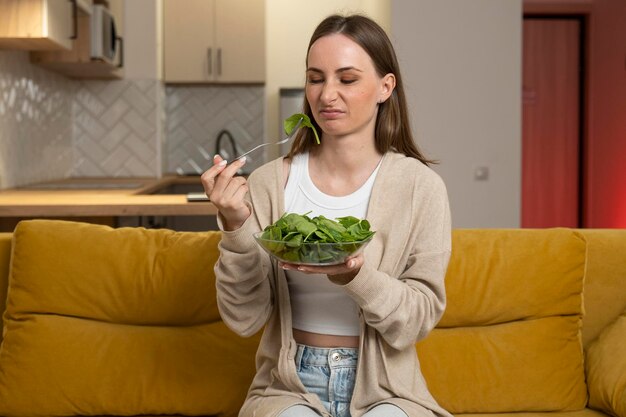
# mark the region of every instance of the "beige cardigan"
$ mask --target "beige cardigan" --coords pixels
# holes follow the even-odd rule
[[[384,157],[371,194],[367,217],[377,234],[364,251],[365,263],[356,277],[344,287],[360,308],[361,326],[360,350],[355,387],[351,404],[351,416],[358,417],[375,405],[386,402],[399,405],[410,417],[424,415],[424,407],[441,416],[450,416],[431,396],[421,373],[415,349],[415,342],[427,336],[441,317],[445,308],[444,278],[451,252],[451,229],[448,199],[444,183],[436,173],[417,160],[397,153],[388,152]],[[254,212],[237,231],[224,232],[220,245],[220,258],[216,265],[218,307],[224,322],[234,331],[243,336],[251,336],[266,326],[256,356],[257,372],[240,413],[241,417],[255,416],[272,417],[293,404],[309,405],[324,415],[329,415],[315,394],[308,394],[297,376],[294,360],[296,348],[292,333],[289,293],[285,274],[257,245],[251,234],[278,220],[284,211],[283,166],[281,157],[259,168],[250,175],[248,200]]]

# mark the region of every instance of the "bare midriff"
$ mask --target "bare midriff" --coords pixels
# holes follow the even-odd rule
[[[359,336],[343,336],[322,334],[309,332],[293,328],[293,334],[294,340],[299,344],[315,347],[330,348],[337,348],[341,347],[352,348],[359,348]]]

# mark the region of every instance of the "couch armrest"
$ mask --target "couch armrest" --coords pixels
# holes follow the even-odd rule
[[[589,406],[614,416],[621,417],[626,417],[626,310],[614,322],[609,325],[593,343],[587,348],[586,369],[589,394]]]
[[[10,263],[12,240],[12,233],[0,233],[0,342],[2,342],[3,334],[3,323],[1,318],[6,308],[6,302],[8,283],[8,278]]]

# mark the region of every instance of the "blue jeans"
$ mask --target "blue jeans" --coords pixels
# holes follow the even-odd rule
[[[320,348],[303,345],[298,345],[295,362],[297,372],[303,384],[308,391],[317,395],[328,412],[334,417],[350,417],[350,404],[356,378],[356,372],[358,360],[358,349],[346,348]],[[391,404],[383,404],[369,411],[365,416],[394,417],[408,417],[401,409]],[[281,413],[279,417],[313,417],[320,415],[312,409],[304,406],[293,406]]]

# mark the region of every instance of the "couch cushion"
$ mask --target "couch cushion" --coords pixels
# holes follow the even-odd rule
[[[213,266],[216,261],[219,232],[198,233],[134,228],[111,229],[105,226],[56,221],[26,221],[19,224],[15,230],[6,312],[4,316],[5,338],[0,349],[0,416],[74,415],[205,414],[236,413],[254,374],[254,355],[259,338],[242,339],[224,327],[216,308]]]
[[[465,230],[453,231],[452,254],[446,278],[448,301],[447,309],[437,328],[417,346],[423,372],[432,393],[442,406],[454,413],[486,413],[536,411],[566,411],[583,409],[587,401],[581,341],[582,295],[586,245],[584,239],[577,233],[569,229],[515,230]]]
[[[587,262],[584,289],[584,306],[585,314],[583,318],[583,346],[587,346],[611,323],[626,309],[626,255],[626,229],[579,229],[587,242]]]
[[[556,412],[523,412],[517,413],[513,416],[509,413],[500,413],[466,414],[457,414],[456,417],[608,417],[608,415],[602,412],[588,408],[577,410],[578,411]]]
[[[626,417],[626,310],[614,322],[610,324],[588,348],[586,364],[590,397],[589,402],[590,407],[596,408],[614,416]]]
[[[0,233],[0,314],[5,311],[5,306],[8,283],[8,279],[12,237],[12,233]],[[2,325],[0,322],[0,344],[2,341],[2,337],[3,330]]]

